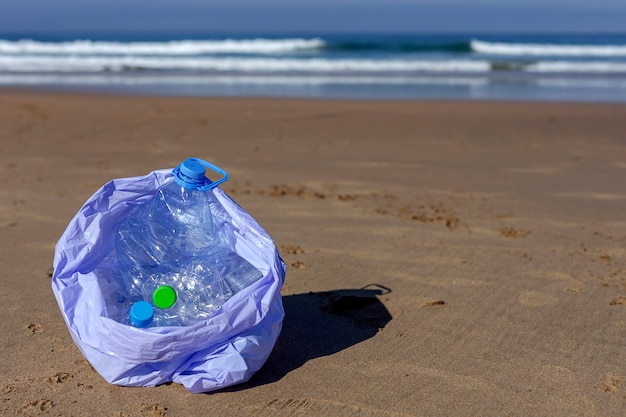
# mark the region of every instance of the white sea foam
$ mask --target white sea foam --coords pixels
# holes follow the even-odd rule
[[[543,56],[584,56],[615,57],[626,56],[626,45],[569,45],[547,44],[512,43],[492,42],[488,42],[476,40],[471,40],[471,49],[475,52],[484,54],[499,55],[520,55]]]
[[[170,71],[229,72],[258,73],[398,73],[488,73],[492,71],[492,64],[486,60],[436,60],[390,59],[386,60],[370,59],[283,58],[263,57],[252,57],[178,56],[105,56],[80,56],[64,55],[60,56],[0,54],[0,71],[20,73],[38,73],[49,72],[53,73],[86,72],[118,72],[138,70]],[[626,73],[626,62],[604,61],[542,61],[525,65],[519,68],[525,72],[538,73]]]
[[[212,57],[187,57],[183,58],[116,56],[40,56],[0,55],[0,71],[13,72],[88,72],[121,71],[137,69],[156,70],[259,72],[309,72],[318,73],[363,72],[367,73],[378,72],[468,72],[473,73],[490,71],[490,65],[488,61],[466,60],[411,60],[327,59],[320,58],[304,59],[282,58]]]
[[[115,73],[98,73],[96,74],[69,75],[63,74],[0,74],[0,85],[45,85],[104,86],[108,85],[127,86],[215,86],[279,86],[312,87],[330,85],[396,85],[461,86],[471,88],[483,88],[490,85],[489,77],[483,75],[473,76],[401,76],[395,77],[373,76],[335,76],[317,75],[295,76],[261,75],[167,75],[161,76]],[[567,78],[537,78],[532,82],[537,86],[567,90],[588,89],[610,90],[615,91],[626,90],[626,80],[609,78],[591,79]]]
[[[570,61],[545,61],[531,64],[524,68],[525,71],[530,72],[555,73],[622,73],[626,74],[626,62],[599,62],[588,61],[584,62]]]
[[[284,53],[324,47],[325,43],[322,39],[316,38],[309,39],[294,38],[290,39],[258,39],[236,40],[231,39],[221,40],[189,40],[158,42],[112,42],[85,40],[79,40],[64,42],[42,42],[30,40],[22,40],[14,41],[0,40],[0,53],[7,54],[86,55],[109,55],[113,54],[128,55],[189,55],[219,53],[244,53],[249,54]]]

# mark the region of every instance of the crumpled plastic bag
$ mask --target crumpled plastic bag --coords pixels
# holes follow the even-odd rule
[[[102,290],[105,285],[95,269],[114,247],[114,230],[131,209],[151,198],[162,184],[172,180],[172,170],[159,170],[142,177],[116,179],[106,184],[89,199],[71,221],[56,246],[53,266],[52,289],[72,338],[85,357],[107,382],[124,386],[153,386],[168,382],[180,383],[192,393],[208,392],[246,381],[261,368],[269,356],[281,331],[284,314],[280,292],[285,279],[285,266],[271,238],[252,217],[232,200],[218,187],[211,190],[224,207],[236,239],[235,251],[263,273],[263,278],[231,297],[214,316],[190,326],[138,328],[120,323],[108,317]]]

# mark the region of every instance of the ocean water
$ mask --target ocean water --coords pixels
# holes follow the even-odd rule
[[[485,35],[467,34],[373,35],[219,36],[172,34],[130,35],[75,35],[66,34],[0,34],[0,86],[22,86],[58,89],[73,89],[149,95],[285,97],[354,99],[441,99],[626,102],[626,34],[564,35]]]

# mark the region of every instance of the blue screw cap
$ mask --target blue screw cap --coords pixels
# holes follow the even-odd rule
[[[149,303],[145,301],[138,301],[132,305],[130,313],[130,319],[133,325],[141,328],[148,327],[152,322],[154,315],[154,310],[153,306]]]
[[[207,191],[228,180],[230,175],[222,169],[208,162],[198,158],[188,158],[181,163],[180,165],[173,169],[172,173],[177,184],[187,189],[196,190]],[[205,176],[207,168],[222,175],[222,178],[216,181],[212,181]]]
[[[184,160],[180,166],[180,173],[192,179],[199,180],[204,179],[206,170],[200,163],[193,159]]]

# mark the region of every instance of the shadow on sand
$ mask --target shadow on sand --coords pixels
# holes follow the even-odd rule
[[[390,293],[390,289],[377,284],[372,284],[360,289],[345,289],[284,296],[283,301],[285,317],[281,334],[272,353],[263,368],[246,383],[240,384],[224,390],[236,391],[277,381],[293,370],[298,368],[311,359],[333,354],[372,337],[393,318],[377,296]]]

